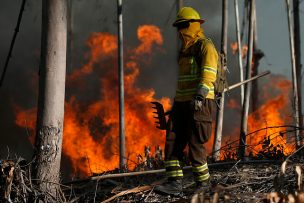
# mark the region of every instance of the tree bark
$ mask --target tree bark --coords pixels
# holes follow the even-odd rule
[[[224,108],[225,94],[223,93],[221,98],[219,101],[219,109],[217,110],[216,119],[216,123],[214,140],[213,149],[213,159],[215,160],[219,160],[220,158],[220,152],[222,137],[223,120],[224,114]],[[228,27],[228,0],[223,0],[222,3],[222,25],[221,46],[221,53],[226,59],[227,53],[227,47]],[[223,69],[227,70],[226,64],[225,62]]]
[[[184,0],[177,0],[176,5],[176,12],[177,14],[184,5]],[[177,56],[179,55],[181,44],[181,40],[180,40],[178,32],[177,31],[176,37],[177,35],[177,42],[176,46],[177,44],[177,50],[176,48],[177,52]]]
[[[257,53],[258,49],[257,44],[257,30],[256,7],[253,12],[253,33],[253,66],[251,76],[252,77],[257,75],[259,71],[258,69],[259,67],[259,62],[260,58],[257,57]],[[252,90],[251,94],[254,95],[251,99],[252,105],[251,104],[252,110],[253,113],[255,110],[256,112],[259,101],[258,88],[258,81],[253,81],[252,84]]]
[[[244,80],[244,76],[242,56],[242,51],[241,38],[240,34],[239,17],[238,0],[234,0],[235,12],[236,29],[236,33],[238,49],[238,62],[240,74],[240,81],[242,81]],[[241,92],[241,106],[243,106],[244,98],[244,86],[241,86],[240,90]]]
[[[125,135],[125,118],[124,97],[124,66],[123,61],[124,63],[123,50],[123,13],[122,15],[123,4],[122,0],[117,0],[117,19],[118,25],[117,23],[118,33],[118,63],[119,69],[118,67],[119,85],[119,133],[120,153],[120,170],[124,170],[126,166],[126,156]]]
[[[178,0],[178,1],[177,5],[178,3],[177,10],[178,11],[183,7],[184,3],[184,1],[182,0]]]
[[[298,0],[293,0],[294,28],[294,32],[295,52],[295,61],[297,74],[296,72],[297,77],[298,97],[298,102],[299,120],[299,127],[303,129],[303,124],[302,105],[302,73],[301,54],[301,43],[300,14],[300,1]],[[302,140],[302,144],[304,144],[303,135],[303,131],[301,131],[300,134],[300,139]]]
[[[298,85],[298,79],[296,67],[295,45],[294,36],[294,31],[292,25],[292,17],[290,5],[290,0],[286,0],[288,22],[289,36],[290,47],[291,61],[292,70],[293,92],[293,96],[294,118],[295,126],[298,127],[300,126],[300,122],[299,120],[301,116],[299,110]],[[301,146],[300,131],[298,130],[295,131],[295,135],[296,147],[298,148]]]
[[[246,140],[248,120],[249,108],[250,99],[251,87],[251,83],[247,83],[245,87],[245,93],[244,102],[242,110],[241,125],[240,140],[239,147],[238,156],[240,159],[244,158],[244,157],[246,153],[246,147],[247,143]],[[253,50],[253,28],[254,18],[255,0],[250,0],[250,13],[249,28],[248,35],[249,33],[248,40],[248,48],[249,52],[247,57],[246,78],[248,80],[251,76],[252,64]]]
[[[264,56],[264,55],[263,51],[258,48],[257,26],[256,7],[257,6],[254,6],[255,8],[253,12],[254,23],[253,26],[253,60],[252,77],[256,76],[259,72],[259,62]],[[251,94],[255,96],[253,97],[252,98],[252,112],[256,111],[258,109],[259,101],[259,100],[258,81],[256,79],[252,84],[252,92]]]
[[[72,61],[73,55],[72,56],[73,52],[73,15],[72,11],[73,5],[73,0],[67,0],[67,63],[66,69],[68,73],[71,69],[72,70],[73,65]]]
[[[43,191],[47,191],[57,198],[57,196],[59,177],[62,146],[64,111],[65,89],[66,63],[67,33],[67,0],[42,0],[42,27],[41,50],[41,57],[39,83],[38,111],[37,116],[36,142],[35,161],[35,177],[40,180],[37,183],[39,188]]]

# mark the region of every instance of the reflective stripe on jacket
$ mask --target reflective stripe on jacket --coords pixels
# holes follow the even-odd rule
[[[208,93],[206,97],[210,99],[214,99],[214,83],[216,79],[218,60],[218,55],[216,50],[211,40],[203,36],[203,37],[197,39],[195,43],[191,46],[185,50],[181,50],[178,62],[179,64],[178,81],[175,100],[178,101],[187,101],[191,100],[196,93],[198,88],[202,88],[206,89]],[[202,43],[200,49],[195,50],[196,42],[197,44],[199,39]],[[200,56],[200,64],[197,64],[198,56]],[[202,52],[200,53],[193,53],[195,52]]]

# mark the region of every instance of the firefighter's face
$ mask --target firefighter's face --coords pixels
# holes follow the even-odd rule
[[[177,29],[179,32],[186,29],[190,26],[190,22],[188,21],[184,21],[186,22],[182,22],[177,25]]]
[[[177,25],[177,29],[179,34],[179,38],[184,42],[185,42],[185,34],[186,34],[188,29],[190,25],[190,22],[186,21],[188,22],[182,22]]]
[[[197,36],[197,34],[201,31],[200,22],[194,21],[186,21],[188,22],[183,22],[178,24],[177,27],[179,34],[179,36],[183,43],[186,44],[190,41]]]

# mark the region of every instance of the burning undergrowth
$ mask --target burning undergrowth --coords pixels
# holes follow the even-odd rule
[[[108,33],[93,33],[86,42],[90,50],[86,54],[87,62],[80,68],[75,70],[67,76],[67,84],[68,88],[77,89],[80,93],[71,95],[66,98],[63,146],[63,152],[70,160],[74,169],[74,173],[83,174],[87,175],[113,169],[118,167],[119,155],[118,134],[119,136],[118,100],[117,55],[117,37]],[[129,167],[133,168],[136,162],[137,155],[142,153],[145,146],[164,146],[164,140],[163,133],[154,126],[153,116],[150,101],[158,101],[154,98],[155,92],[153,89],[143,89],[135,85],[141,70],[153,57],[153,50],[160,47],[163,43],[163,39],[159,28],[152,25],[143,25],[138,28],[137,33],[139,45],[136,47],[127,51],[124,62],[125,66],[125,110],[127,157]],[[28,128],[31,132],[31,140],[33,140],[36,116],[36,108],[27,110],[20,107],[16,107],[16,124],[22,127]],[[159,100],[167,110],[170,106],[170,98],[163,98]],[[93,80],[97,81],[97,87],[94,92],[89,92],[90,86]],[[90,101],[80,102],[87,96],[93,94],[95,99]],[[24,119],[28,121],[25,125]]]
[[[118,138],[119,130],[118,105],[117,40],[116,36],[108,33],[92,33],[87,42],[88,51],[85,55],[86,63],[67,75],[67,90],[68,94],[65,105],[65,118],[63,148],[63,153],[71,161],[74,174],[89,175],[115,169],[118,165],[119,157],[119,151]],[[163,39],[159,28],[152,25],[143,25],[138,28],[137,35],[139,42],[138,46],[127,50],[125,54],[125,110],[126,132],[127,158],[129,168],[134,169],[139,162],[139,155],[143,154],[145,146],[164,148],[165,137],[163,132],[155,128],[150,101],[156,101],[154,89],[145,89],[138,87],[137,83],[141,70],[147,66],[153,58],[155,50],[159,52],[163,43]],[[249,152],[255,156],[271,147],[283,147],[282,153],[286,155],[294,149],[290,134],[284,133],[287,128],[267,128],[273,126],[279,126],[292,123],[290,103],[291,82],[281,76],[272,76],[259,88],[261,104],[257,111],[251,113],[248,122],[248,133],[267,127],[264,129],[248,136]],[[15,109],[16,115],[16,124],[27,129],[31,134],[30,139],[33,143],[36,118],[36,107],[27,110],[16,105]],[[236,153],[237,142],[239,135],[239,125],[223,134],[222,158],[233,159]],[[236,117],[240,115],[240,107],[237,102],[230,100],[227,107],[234,109]],[[170,98],[163,98],[157,101],[162,103],[167,111],[170,107]],[[212,137],[206,145],[207,150],[211,153],[213,139]]]
[[[282,76],[276,75],[272,75],[260,84],[259,93],[260,103],[257,110],[249,114],[248,121],[247,151],[249,156],[256,156],[260,158],[277,158],[276,155],[283,156],[290,154],[295,149],[294,144],[294,129],[286,126],[293,124],[291,99],[292,87],[291,81]],[[239,126],[236,127],[222,139],[224,144],[223,149],[222,158],[230,158],[234,159],[236,156],[236,150],[239,143]],[[236,100],[232,99],[228,103],[227,107],[233,109],[237,112],[236,115],[241,115],[241,108],[239,104]]]

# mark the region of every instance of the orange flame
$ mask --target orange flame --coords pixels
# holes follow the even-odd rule
[[[242,58],[245,58],[248,52],[248,46],[247,45],[243,45],[242,48],[242,53],[241,51],[242,55]]]
[[[87,55],[88,62],[80,68],[71,73],[68,77],[68,85],[74,84],[83,85],[83,83],[78,83],[85,77],[94,74],[100,75],[99,77],[100,90],[95,93],[99,95],[99,99],[90,103],[85,107],[78,101],[76,96],[72,96],[66,101],[65,108],[65,113],[63,147],[63,153],[69,157],[76,172],[88,175],[92,173],[98,173],[118,167],[119,155],[118,135],[119,135],[118,97],[117,60],[117,37],[108,33],[93,33],[90,37],[87,42],[90,51]],[[144,146],[154,146],[161,145],[163,148],[165,140],[164,133],[155,128],[150,101],[160,101],[166,110],[170,107],[170,98],[163,98],[159,100],[154,98],[155,92],[153,89],[142,89],[136,86],[135,83],[140,73],[140,66],[139,59],[152,57],[151,53],[154,46],[162,46],[163,40],[159,27],[151,25],[143,25],[138,28],[137,34],[140,42],[139,46],[128,52],[132,54],[125,57],[125,126],[127,157],[129,167],[132,167],[136,161],[136,156],[144,151]],[[20,126],[24,126],[22,121],[27,114],[31,116],[28,119],[35,121],[35,109],[23,111],[17,109],[16,123]]]
[[[232,42],[230,45],[230,47],[232,51],[233,55],[235,55],[237,53],[238,49],[238,43],[236,42]]]
[[[16,119],[15,121],[18,126],[26,128],[28,133],[29,133],[29,139],[32,144],[35,142],[35,136],[34,132],[36,124],[36,116],[37,108],[27,109],[29,110],[24,110],[19,106],[15,105],[15,109]]]
[[[241,107],[240,106],[238,102],[234,99],[229,99],[227,105],[228,108],[233,109],[240,110]]]
[[[78,85],[77,87],[84,88],[85,84],[80,82],[85,78],[94,75],[99,77],[100,90],[96,92],[98,99],[85,105],[75,95],[68,98],[65,104],[65,115],[63,149],[63,153],[70,158],[74,171],[87,175],[113,169],[118,167],[119,154],[118,137],[119,132],[118,109],[117,49],[117,37],[108,33],[93,33],[90,37],[87,42],[90,52],[86,54],[87,62],[80,68],[72,72],[68,77],[68,85]],[[131,168],[136,160],[136,156],[142,153],[145,146],[149,145],[152,146],[161,145],[163,148],[165,140],[164,133],[155,128],[150,102],[157,100],[154,98],[155,92],[153,89],[141,89],[135,84],[140,73],[140,67],[141,63],[149,61],[144,59],[150,59],[152,50],[161,46],[163,42],[162,36],[158,27],[151,25],[145,25],[138,28],[137,33],[140,44],[133,49],[128,51],[125,58],[125,100],[126,142],[128,163]],[[290,117],[283,116],[291,114],[289,109],[290,103],[288,97],[291,86],[290,82],[283,78],[275,78],[268,81],[260,90],[260,96],[265,101],[256,112],[249,115],[248,126],[248,133],[268,126],[277,125],[282,125],[290,122]],[[34,135],[36,119],[36,108],[26,110],[16,107],[16,124],[22,127],[26,127],[31,130],[31,134]],[[263,142],[265,135],[270,137],[273,143],[278,143],[280,138],[272,134],[276,130],[268,129],[267,132],[261,131],[253,135],[254,139],[248,140],[255,153],[263,148],[259,143]],[[162,98],[160,101],[167,110],[170,106],[170,102],[169,98]],[[207,150],[211,151],[214,133],[206,145]],[[286,142],[280,142],[286,148],[285,153],[289,153],[292,148]],[[239,130],[238,125],[231,136],[235,139],[238,139]],[[236,108],[236,102],[231,100],[229,105]],[[223,138],[223,143],[227,140],[228,136],[226,134]],[[268,94],[274,92],[278,93],[275,97]],[[31,136],[31,142],[35,138]]]
[[[230,45],[230,47],[232,51],[233,54],[236,54],[238,51],[238,43],[236,42],[232,42]],[[242,48],[241,52],[242,58],[245,58],[247,54],[248,50],[248,46],[247,45],[243,45]]]
[[[278,126],[285,125],[292,122],[292,118],[291,117],[292,113],[290,109],[290,101],[289,97],[291,88],[292,86],[290,81],[282,78],[277,78],[269,81],[269,85],[273,91],[278,91],[279,93],[278,95],[267,100],[264,104],[260,106],[258,110],[250,114],[248,121],[248,128],[249,132],[250,132],[270,126]],[[291,143],[288,143],[288,137],[283,139],[279,136],[278,131],[286,131],[285,127],[278,129],[274,128],[270,128],[264,131],[260,131],[254,135],[253,139],[249,139],[251,143],[250,144],[254,146],[253,153],[255,153],[262,150],[262,143],[267,136],[271,141],[272,144],[277,145],[279,144],[284,147],[285,154],[291,153],[294,148]],[[265,98],[269,98],[268,93],[262,96]]]
[[[100,57],[114,55],[116,50],[117,50],[117,42],[116,44],[117,39],[115,36],[108,33],[92,33],[86,44],[91,50],[91,51],[88,57],[87,55],[88,61],[87,65],[86,63],[82,68],[76,70],[68,76],[68,80],[69,82],[74,81],[85,75],[92,73],[93,69],[93,65],[97,62]]]
[[[259,94],[260,100],[264,101],[256,111],[249,114],[248,121],[248,133],[249,133],[268,127],[275,126],[279,126],[286,125],[292,123],[292,119],[291,116],[292,112],[290,108],[291,106],[289,97],[291,92],[291,82],[283,77],[279,76],[272,76],[259,90]],[[280,128],[268,128],[267,130],[263,130],[253,134],[247,137],[247,143],[249,147],[247,151],[252,153],[254,155],[263,150],[263,142],[265,145],[265,140],[269,140],[268,147],[271,145],[275,147],[278,146],[282,147],[284,149],[283,153],[286,155],[290,153],[294,150],[293,144],[290,138],[290,134],[280,134],[286,130],[285,126]],[[223,136],[223,144],[222,146],[227,144],[234,140],[239,140],[240,131],[238,126],[228,134]],[[227,105],[234,108],[236,102],[231,99]],[[231,146],[235,151],[235,147],[240,143],[238,141]],[[221,152],[221,159],[225,159],[225,152]],[[238,111],[239,113],[239,109],[234,109]]]
[[[134,51],[135,51],[135,53],[140,55],[143,54],[147,54],[151,53],[152,45],[154,44],[159,45],[159,46],[163,44],[163,39],[158,27],[154,26],[147,25],[143,25],[142,27],[141,25],[137,31],[137,34],[138,38],[141,43]]]

